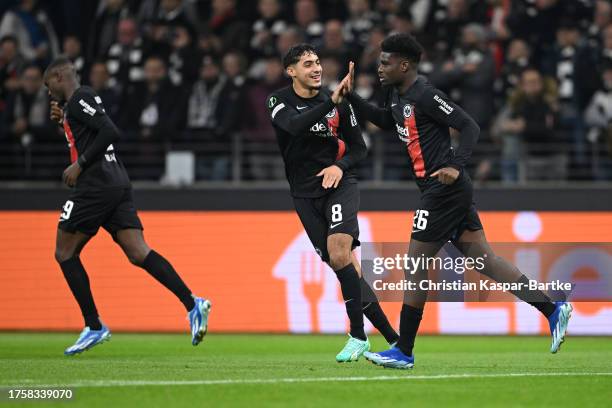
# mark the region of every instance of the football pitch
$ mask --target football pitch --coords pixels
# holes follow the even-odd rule
[[[416,365],[413,370],[394,370],[377,367],[363,359],[354,363],[337,364],[333,358],[343,345],[346,338],[334,335],[232,335],[210,334],[199,347],[191,347],[189,335],[114,333],[111,341],[75,357],[64,357],[61,351],[76,338],[77,334],[43,333],[0,333],[0,387],[2,391],[0,406],[130,407],[177,406],[206,407],[322,407],[459,406],[568,406],[595,407],[610,406],[612,399],[612,338],[568,337],[558,355],[548,353],[549,337],[504,337],[422,336],[417,339]],[[6,399],[9,387],[18,388],[54,387],[74,389],[73,400],[61,402],[16,402]],[[382,337],[371,336],[374,351],[386,347]]]

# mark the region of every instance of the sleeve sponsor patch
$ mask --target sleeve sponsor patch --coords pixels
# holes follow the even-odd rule
[[[96,112],[95,108],[94,108],[82,99],[81,100],[80,98],[79,103],[83,108],[82,111],[85,113],[91,115],[89,116],[94,116]]]
[[[434,94],[434,100],[439,103],[438,108],[448,115],[452,113],[454,109],[454,108],[449,105],[446,101],[436,94],[435,96]]]

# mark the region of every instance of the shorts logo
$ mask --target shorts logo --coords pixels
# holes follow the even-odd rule
[[[403,111],[403,115],[405,118],[409,118],[412,114],[412,106],[408,104],[404,106]]]
[[[332,117],[336,116],[337,111],[336,108],[333,108],[332,111],[328,112],[326,115],[327,118],[334,118]]]
[[[274,107],[277,101],[276,97],[272,96],[271,98],[270,96],[268,103],[268,107],[270,108]]]

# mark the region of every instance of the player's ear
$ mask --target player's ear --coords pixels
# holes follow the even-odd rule
[[[400,64],[400,68],[403,73],[404,71],[404,73],[409,71],[411,67],[411,63],[407,60],[403,60]]]
[[[285,73],[291,78],[295,77],[295,70],[293,66],[292,65],[288,67],[287,66]]]

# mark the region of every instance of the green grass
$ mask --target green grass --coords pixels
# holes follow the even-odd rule
[[[612,400],[612,342],[610,338],[586,338],[570,337],[556,356],[548,353],[549,339],[542,337],[420,337],[417,342],[415,369],[408,371],[383,369],[363,360],[348,364],[337,364],[333,358],[346,339],[340,336],[237,335],[209,335],[199,347],[191,347],[189,335],[131,334],[115,333],[111,341],[70,359],[62,355],[63,349],[77,337],[68,334],[0,333],[0,386],[4,395],[0,397],[0,406],[18,406],[15,402],[6,403],[7,386],[34,387],[38,385],[76,386],[74,401],[55,404],[35,402],[29,406],[143,407],[155,406],[236,407],[356,407],[369,405],[374,408],[408,406],[532,406],[536,407],[551,406],[608,406]],[[371,337],[374,350],[384,348],[384,341],[379,337]],[[539,376],[509,376],[521,373],[535,373]],[[309,382],[286,382],[286,379],[305,379]],[[231,380],[224,383],[205,383],[213,380]],[[180,384],[186,381],[200,382],[196,384]],[[354,377],[379,377],[361,380]]]

